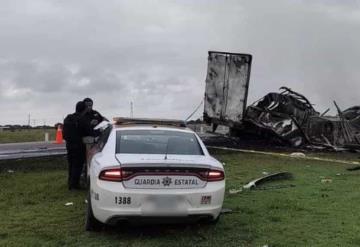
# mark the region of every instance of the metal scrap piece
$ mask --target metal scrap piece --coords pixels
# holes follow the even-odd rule
[[[289,179],[293,178],[293,175],[291,173],[287,172],[279,172],[277,173],[271,174],[251,181],[247,184],[242,187],[245,189],[251,189],[255,188],[261,184],[265,183],[266,182],[277,180]]]
[[[360,166],[355,166],[353,167],[348,168],[345,170],[352,171],[360,170]]]
[[[260,190],[269,190],[280,189],[287,188],[296,187],[296,185],[292,184],[283,184],[285,185],[280,185],[268,186],[264,186],[263,188],[263,186],[255,188],[253,189]]]
[[[228,208],[222,208],[221,210],[221,214],[226,214],[231,213],[234,211],[232,209]]]
[[[294,152],[290,154],[291,157],[295,157],[302,158],[306,157],[306,155],[304,153],[300,152]]]
[[[229,194],[235,194],[239,193],[243,191],[241,187],[240,189],[231,189],[229,190]]]

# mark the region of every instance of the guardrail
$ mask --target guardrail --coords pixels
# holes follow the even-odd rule
[[[56,148],[41,148],[26,150],[16,150],[0,151],[0,160],[5,160],[20,159],[29,158],[44,157],[53,156],[64,155],[67,153],[65,147],[60,147]]]

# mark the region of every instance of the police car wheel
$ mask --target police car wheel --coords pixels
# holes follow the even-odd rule
[[[220,219],[220,214],[217,218],[213,218],[208,220],[207,223],[208,224],[212,224],[210,225],[214,224],[218,223],[218,222]]]
[[[87,198],[88,204],[87,202],[86,218],[85,227],[86,231],[100,231],[102,228],[103,224],[94,217],[91,205],[91,202],[90,191]]]

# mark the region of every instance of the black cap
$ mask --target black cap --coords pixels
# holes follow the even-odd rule
[[[79,113],[83,112],[86,108],[86,103],[85,105],[84,101],[79,101],[78,103],[77,101],[76,108],[76,112]]]
[[[86,98],[82,101],[85,102],[89,102],[93,103],[93,100],[90,98]]]

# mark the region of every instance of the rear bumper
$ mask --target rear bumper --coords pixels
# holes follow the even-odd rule
[[[182,223],[192,223],[202,221],[211,221],[215,218],[211,215],[190,215],[192,216],[178,217],[159,217],[137,216],[114,216],[110,218],[106,221],[106,224],[111,225],[116,225],[120,223],[129,223],[134,225],[153,224],[170,224],[177,223],[175,224]]]
[[[120,183],[96,180],[96,182],[91,184],[91,202],[94,215],[100,222],[111,224],[120,220],[133,220],[139,218],[154,220],[160,219],[160,220],[173,218],[176,221],[181,219],[198,218],[205,217],[215,219],[219,216],[223,203],[225,187],[225,181],[209,182],[204,188],[194,189],[173,189],[169,190],[159,189],[127,189]],[[116,204],[115,197],[130,198],[131,203],[127,204]],[[202,197],[211,197],[210,202],[206,204],[202,203]]]

